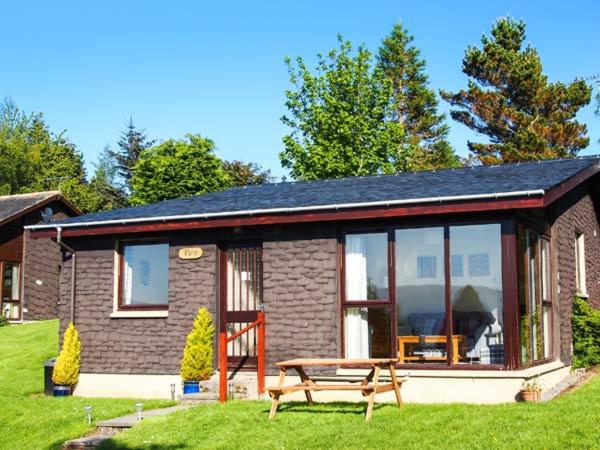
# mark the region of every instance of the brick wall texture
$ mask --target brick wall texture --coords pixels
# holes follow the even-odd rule
[[[586,269],[586,281],[589,303],[595,307],[600,309],[600,248],[599,199],[591,195],[584,187],[567,195],[558,201],[551,213],[555,219],[552,226],[554,264],[557,269],[557,284],[554,297],[558,299],[558,303],[555,307],[555,313],[559,313],[559,339],[561,359],[566,362],[571,362],[572,330],[571,326],[572,302],[577,291],[576,280],[575,245],[576,237],[583,232],[585,241]]]

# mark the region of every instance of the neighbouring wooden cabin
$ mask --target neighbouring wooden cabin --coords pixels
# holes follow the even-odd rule
[[[33,240],[29,239],[29,232],[25,232],[24,226],[67,219],[81,213],[56,191],[48,191],[14,195],[0,196],[0,284],[1,288],[0,313],[11,321],[38,320],[54,318],[58,317],[59,283],[59,269],[61,261],[61,255],[58,245],[49,238]]]
[[[255,319],[260,309],[265,313],[267,375],[276,375],[275,362],[295,358],[344,358],[395,357],[401,374],[411,373],[402,393],[407,401],[488,403],[514,401],[523,381],[537,375],[548,388],[568,375],[572,356],[571,307],[576,293],[600,308],[600,156],[320,181],[259,185],[96,214],[30,227],[34,237],[62,239],[76,254],[74,303],[70,307],[72,255],[66,252],[61,279],[61,330],[73,316],[82,341],[82,375],[76,392],[80,395],[134,395],[169,397],[171,383],[179,383],[178,370],[186,335],[198,308],[205,305],[213,314],[220,330],[231,335]],[[255,369],[257,336],[247,333],[226,348],[229,368]],[[364,373],[362,368],[337,370],[346,375]],[[215,355],[223,351],[215,341]]]

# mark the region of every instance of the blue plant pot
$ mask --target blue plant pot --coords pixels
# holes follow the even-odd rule
[[[200,386],[198,381],[184,381],[183,389],[183,393],[186,394],[196,394],[201,392]]]
[[[53,390],[53,396],[56,397],[61,397],[70,396],[72,392],[71,386],[63,385],[54,385]]]

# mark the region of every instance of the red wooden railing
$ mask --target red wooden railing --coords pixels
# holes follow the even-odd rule
[[[228,352],[227,344],[238,338],[252,329],[257,327],[257,389],[259,394],[264,394],[265,378],[265,317],[264,312],[260,311],[257,314],[257,320],[251,323],[242,329],[228,337],[226,332],[220,332],[219,339],[219,374],[220,378],[219,395],[220,402],[224,403],[227,399]]]

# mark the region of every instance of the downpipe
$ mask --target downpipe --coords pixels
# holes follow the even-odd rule
[[[66,244],[62,240],[62,227],[58,226],[57,229],[57,242],[61,248],[65,250],[71,254],[72,261],[71,264],[70,297],[70,323],[74,323],[75,292],[76,282],[75,284],[76,264],[76,254],[75,250]]]

